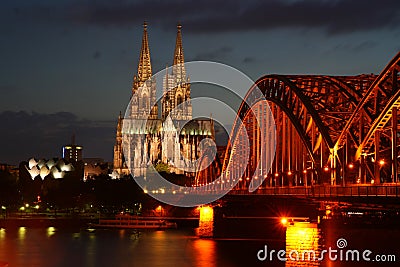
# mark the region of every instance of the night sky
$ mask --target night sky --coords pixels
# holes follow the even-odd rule
[[[80,1],[50,0],[46,1],[2,0],[0,14],[1,41],[0,46],[0,163],[17,164],[32,157],[40,158],[60,157],[62,145],[70,142],[71,135],[75,132],[77,142],[84,146],[84,157],[101,157],[111,162],[115,133],[116,120],[120,110],[124,111],[131,94],[132,77],[136,71],[141,42],[143,20],[148,22],[150,48],[154,73],[172,64],[177,22],[183,25],[183,42],[186,61],[197,60],[210,60],[232,65],[255,80],[264,74],[307,74],[354,75],[365,73],[379,73],[400,49],[400,1],[394,0],[368,1],[294,1],[227,1],[219,0],[197,1]]]

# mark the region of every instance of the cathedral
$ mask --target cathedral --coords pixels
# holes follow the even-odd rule
[[[145,176],[150,167],[160,164],[167,164],[170,172],[194,176],[198,167],[198,163],[205,141],[215,140],[214,125],[212,119],[192,119],[191,90],[190,81],[185,68],[184,55],[182,41],[181,25],[177,26],[176,42],[172,66],[166,69],[162,84],[162,96],[159,102],[156,98],[157,92],[156,79],[153,77],[147,29],[148,24],[144,23],[142,42],[137,73],[133,78],[132,95],[128,109],[124,117],[120,114],[117,125],[116,140],[114,147],[113,176],[118,177],[130,174],[135,177]]]

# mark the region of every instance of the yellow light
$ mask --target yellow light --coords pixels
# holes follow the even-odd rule
[[[374,184],[375,182],[373,178],[371,181],[371,184]]]
[[[275,173],[275,177],[278,177],[279,175],[279,173]]]
[[[29,205],[30,204],[25,204],[25,208],[26,206],[28,209]]]
[[[149,192],[147,191],[149,190],[145,189],[142,191],[146,194]]]
[[[349,169],[353,169],[354,167],[354,165],[355,164],[351,163],[348,165]]]
[[[20,206],[20,210],[23,211],[25,210],[25,207],[22,206],[21,208]]]
[[[324,171],[327,171],[325,172],[329,171],[329,167],[327,166],[326,166],[324,167]]]
[[[41,206],[37,205],[36,204],[35,209],[39,209],[40,207]]]
[[[53,227],[48,227],[47,230],[47,237],[50,237],[55,234],[55,228]]]
[[[6,210],[6,207],[5,206],[1,206],[1,209]]]
[[[289,176],[293,174],[292,173],[291,171],[287,171],[289,172],[287,173]]]
[[[326,211],[326,215],[329,216],[331,214],[331,210],[327,209]]]
[[[385,162],[382,158],[380,161],[379,159],[379,165],[382,166],[386,163]]]
[[[203,206],[201,207],[200,208],[200,221],[203,222],[213,221],[213,208],[209,206]]]
[[[303,173],[306,174],[307,172],[307,170],[303,170]]]
[[[286,226],[288,222],[287,218],[282,218],[281,221],[282,225]]]

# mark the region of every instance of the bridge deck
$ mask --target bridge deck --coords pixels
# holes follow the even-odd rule
[[[291,195],[295,196],[318,197],[390,197],[400,197],[400,184],[395,184],[393,185],[359,185],[337,186],[323,185],[325,186],[308,186],[280,187],[259,188],[255,192],[251,193],[246,189],[240,190],[234,190],[230,191],[229,195],[267,195],[286,196]]]

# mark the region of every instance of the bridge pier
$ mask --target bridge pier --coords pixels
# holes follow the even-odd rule
[[[214,235],[214,208],[210,206],[201,206],[200,208],[199,206],[200,212],[198,235],[200,237],[213,237]]]

